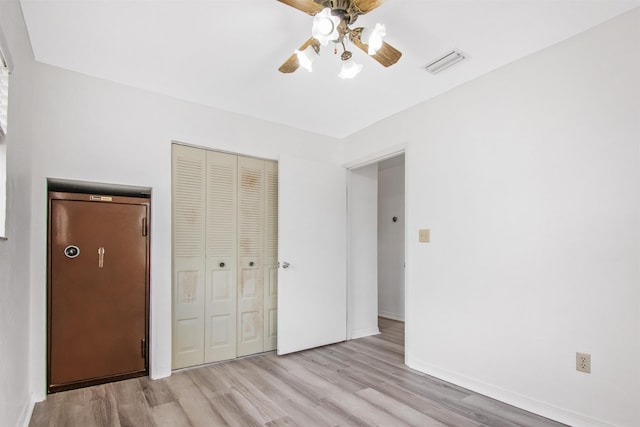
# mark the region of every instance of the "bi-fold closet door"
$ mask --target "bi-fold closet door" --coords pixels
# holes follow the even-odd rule
[[[275,349],[277,337],[277,163],[263,160],[178,145],[173,145],[173,154],[173,358],[174,369],[233,358]]]

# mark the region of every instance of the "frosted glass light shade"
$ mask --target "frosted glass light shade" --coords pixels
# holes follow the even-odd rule
[[[312,46],[308,46],[305,50],[301,51],[299,50],[295,50],[297,57],[299,65],[303,68],[310,72],[312,71],[312,65],[315,60],[318,56]]]
[[[314,16],[312,30],[312,36],[321,43],[322,46],[326,46],[331,41],[337,40],[339,37],[338,26],[340,23],[340,18],[332,15],[330,8],[326,8]]]
[[[368,54],[373,55],[382,47],[383,43],[383,39],[386,35],[386,28],[384,24],[376,23],[373,28],[367,28],[363,29],[361,36],[361,40],[363,43],[368,45]]]
[[[362,69],[362,64],[358,64],[352,59],[347,59],[349,60],[343,61],[341,70],[337,77],[344,79],[349,79],[353,78],[359,74]]]

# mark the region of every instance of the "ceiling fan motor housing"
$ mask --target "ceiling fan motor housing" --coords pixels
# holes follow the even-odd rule
[[[326,0],[322,2],[323,6],[332,9],[332,15],[340,17],[347,25],[355,22],[358,16],[361,12],[357,8],[352,0]]]

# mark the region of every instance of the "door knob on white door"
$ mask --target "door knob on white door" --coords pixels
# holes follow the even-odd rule
[[[282,264],[282,268],[286,269],[290,267],[290,264],[287,262],[283,262]]]

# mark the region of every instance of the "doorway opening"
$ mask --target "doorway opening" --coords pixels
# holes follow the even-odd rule
[[[348,213],[349,234],[348,291],[348,339],[353,339],[378,334],[381,328],[393,326],[394,330],[404,332],[405,310],[405,243],[406,239],[405,212],[405,154],[401,153],[381,160],[377,159],[349,170]]]
[[[404,296],[405,270],[405,175],[404,154],[378,162],[378,317],[405,322],[405,300]]]

